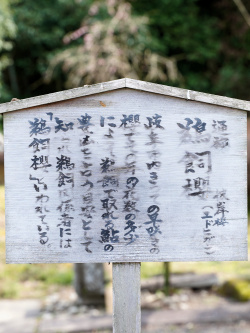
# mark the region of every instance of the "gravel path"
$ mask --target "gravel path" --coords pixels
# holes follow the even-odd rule
[[[248,323],[244,321],[240,321],[240,322],[229,324],[207,324],[201,325],[199,324],[195,325],[190,323],[185,325],[171,326],[158,330],[142,330],[142,333],[249,333],[250,331],[250,325],[249,321]]]
[[[147,295],[148,306],[142,309],[142,333],[250,333],[250,302],[244,303],[238,303],[219,298],[212,294],[208,293],[188,294],[186,292],[169,299],[157,298]],[[73,296],[69,294],[67,302],[58,295],[50,295],[44,303],[39,300],[0,300],[0,333],[87,333],[112,333],[112,314],[107,314],[102,310],[80,306],[76,306]]]

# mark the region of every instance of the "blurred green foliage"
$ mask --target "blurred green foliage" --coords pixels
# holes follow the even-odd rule
[[[137,77],[143,80],[150,78],[147,72],[154,70],[151,81],[175,86],[249,100],[248,88],[250,81],[249,61],[250,55],[250,29],[240,12],[232,0],[212,0],[208,2],[197,0],[160,0],[156,1],[134,0],[123,1],[111,0],[24,0],[1,0],[0,9],[0,102],[10,101],[11,97],[23,98],[58,91],[75,85],[73,77],[69,81],[68,66],[76,66],[81,69],[78,75],[82,75],[83,79],[75,81],[85,85],[85,81],[98,82],[98,69],[90,64],[92,58],[103,56],[104,62],[99,62],[102,70],[108,58],[102,48],[96,51],[94,47],[86,52],[90,39],[98,40],[101,44],[114,22],[114,18],[122,4],[130,4],[131,10],[127,19],[142,25],[137,27],[131,36],[131,24],[117,24],[118,31],[114,29],[115,37],[119,35],[126,38],[114,38],[110,43],[110,57],[112,53],[112,43],[119,43],[120,50],[123,55],[124,66],[130,65],[134,71],[135,63],[130,50],[135,50],[138,66],[135,71]],[[45,81],[45,75],[54,59],[66,54],[59,66],[54,66],[49,81]],[[118,78],[124,73],[119,66],[103,78],[108,79]],[[77,61],[73,60],[76,55],[73,51],[78,45],[83,47],[78,49]],[[250,12],[250,2],[243,0],[246,9]],[[165,65],[165,75],[158,67]],[[81,34],[81,28],[86,29],[85,33]],[[89,74],[85,80],[86,68]],[[171,67],[175,71],[171,76]],[[67,41],[67,36],[71,36],[70,41]],[[141,54],[137,53],[139,45]],[[97,42],[90,44],[96,46]]]
[[[231,279],[233,280],[226,281],[223,285],[219,287],[218,292],[221,296],[228,297],[237,301],[244,302],[246,302],[250,300],[250,282],[246,280],[235,279]]]
[[[63,38],[67,32],[76,29],[80,25],[83,18],[86,15],[89,1],[55,0],[52,1],[48,0],[4,0],[9,2],[9,6],[12,14],[12,19],[16,27],[16,34],[12,41],[13,46],[8,55],[10,61],[10,65],[4,72],[4,76],[3,80],[11,93],[11,96],[17,98],[24,98],[56,91],[64,89],[64,83],[65,78],[62,73],[55,74],[49,85],[44,83],[43,76],[48,66],[50,58],[56,51],[64,49]],[[6,96],[2,96],[1,102],[9,101]],[[0,34],[0,39],[7,39],[7,36],[1,38]]]
[[[10,56],[11,51],[13,46],[13,42],[12,42],[16,35],[16,28],[10,8],[8,0],[1,0],[0,3],[0,100],[6,100],[10,98],[10,94],[7,86],[3,78],[3,72],[12,64],[12,60]]]
[[[208,1],[190,0],[158,0],[157,3],[150,1],[136,0],[133,5],[137,11],[147,15],[150,19],[150,29],[155,38],[155,42],[153,46],[156,52],[160,52],[166,55],[179,57],[178,67],[183,79],[178,82],[163,82],[167,84],[179,86],[190,89],[242,99],[249,99],[248,87],[250,82],[250,71],[248,70],[250,63],[250,29],[235,4],[230,0],[212,0]],[[243,1],[249,13],[250,9],[250,2]]]
[[[134,15],[132,5],[125,0],[108,0],[104,1],[94,1],[89,8],[88,15],[77,30],[70,33],[65,36],[64,40],[69,46],[66,50],[60,51],[54,56],[46,73],[46,78],[49,82],[53,79],[54,69],[60,69],[66,73],[67,78],[65,83],[67,88],[77,87],[83,84],[90,84],[112,80],[127,77],[149,81],[158,81],[162,82],[170,78],[177,81],[179,76],[175,57],[171,57],[165,56],[153,51],[150,45],[154,43],[154,39],[150,32],[148,23],[149,21],[148,17],[142,14]],[[84,39],[80,44],[74,43],[80,39]]]

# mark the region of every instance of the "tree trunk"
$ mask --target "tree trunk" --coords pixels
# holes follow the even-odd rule
[[[170,264],[169,262],[165,262],[163,263],[163,267],[164,273],[163,271],[164,277],[164,286],[163,290],[165,294],[165,295],[169,296],[170,294]]]

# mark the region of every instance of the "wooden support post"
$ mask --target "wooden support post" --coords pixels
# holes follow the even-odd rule
[[[141,315],[140,292],[140,263],[113,263],[113,333],[141,333]]]

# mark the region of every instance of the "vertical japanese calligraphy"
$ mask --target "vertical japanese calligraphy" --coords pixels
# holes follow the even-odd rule
[[[83,193],[81,196],[82,200],[81,213],[79,214],[82,218],[82,228],[84,232],[83,237],[83,242],[81,243],[84,247],[85,251],[92,254],[91,246],[93,237],[91,237],[90,232],[92,228],[93,214],[95,211],[95,207],[93,204],[93,191],[94,183],[92,171],[92,160],[91,145],[95,142],[92,138],[93,132],[89,131],[90,121],[91,117],[86,113],[84,117],[83,115],[79,121],[81,126],[78,128],[82,130],[82,136],[79,143],[83,155],[83,159],[80,166],[80,173],[82,180],[81,186],[83,189]]]
[[[226,208],[226,203],[229,199],[226,195],[226,190],[220,190],[212,188],[210,183],[210,179],[213,173],[212,161],[213,151],[215,150],[224,149],[229,147],[229,134],[227,131],[228,127],[225,120],[214,120],[209,124],[196,117],[195,119],[196,123],[194,124],[193,120],[189,118],[184,119],[187,124],[177,123],[178,127],[183,130],[179,132],[181,146],[191,142],[195,147],[198,151],[198,144],[204,144],[208,150],[196,152],[186,151],[183,157],[179,162],[183,164],[185,173],[187,177],[185,180],[186,184],[182,186],[184,190],[184,195],[188,198],[193,197],[204,202],[202,209],[202,214],[201,218],[204,223],[203,228],[203,238],[204,250],[207,255],[214,254],[216,251],[214,229],[215,226],[224,226],[229,223],[226,219],[226,215],[229,211]],[[210,130],[211,134],[203,133]],[[195,132],[195,139],[192,138]]]
[[[107,145],[109,154],[109,156],[104,156],[99,163],[100,167],[100,174],[104,177],[98,181],[102,183],[103,190],[103,194],[100,200],[102,213],[101,217],[104,223],[104,227],[101,229],[101,233],[99,242],[105,245],[103,248],[105,252],[111,252],[114,250],[115,244],[119,243],[120,241],[119,231],[116,226],[119,216],[120,215],[116,216],[118,210],[117,203],[116,194],[119,184],[117,176],[115,169],[115,155],[113,150],[114,146],[114,139],[113,135],[114,131],[109,127],[116,127],[115,124],[109,123],[108,126],[108,134],[103,135],[103,139]],[[101,117],[100,123],[103,128],[104,125],[104,119],[105,118]],[[107,118],[111,121],[115,117],[111,116]]]
[[[159,130],[164,130],[164,128],[161,124],[163,116],[156,114],[151,117],[147,117],[148,123],[144,124],[145,128],[149,131],[148,137],[148,141],[146,142],[148,158],[149,160],[146,164],[149,175],[148,181],[150,185],[150,198],[153,204],[148,207],[147,213],[149,220],[143,223],[146,225],[146,230],[150,238],[151,242],[151,246],[150,253],[154,254],[158,254],[160,252],[159,245],[159,235],[162,235],[161,226],[162,220],[158,218],[159,216],[160,208],[157,199],[159,195],[159,185],[158,172],[161,167],[162,162],[160,160],[160,156],[161,154],[158,147],[163,143],[159,137]]]
[[[74,201],[72,200],[73,194],[72,190],[74,186],[74,173],[75,163],[72,162],[72,154],[70,146],[70,137],[69,130],[73,130],[73,122],[67,123],[57,117],[54,117],[56,124],[54,128],[55,133],[62,132],[63,136],[62,137],[61,145],[57,149],[58,155],[56,158],[56,165],[55,167],[58,174],[57,183],[59,190],[60,205],[57,208],[57,212],[58,210],[60,215],[57,227],[59,228],[60,244],[60,248],[66,248],[68,249],[72,247],[72,224],[74,220],[72,214],[75,210],[74,205]],[[53,119],[53,114],[51,114],[51,118]]]
[[[50,138],[47,137],[52,129],[46,125],[46,120],[42,118],[34,118],[34,120],[29,120],[30,136],[32,138],[32,142],[29,145],[29,149],[33,150],[33,156],[31,159],[31,163],[30,167],[32,174],[29,175],[29,180],[32,182],[34,190],[36,194],[35,210],[37,217],[39,220],[37,227],[39,237],[39,241],[41,245],[49,245],[49,233],[50,227],[47,221],[47,214],[49,213],[48,204],[50,199],[47,194],[48,186],[45,181],[46,177],[45,177],[48,172],[48,168],[53,166],[49,163],[48,150],[49,150]]]
[[[140,117],[137,113],[137,115],[130,114],[129,116],[123,114],[123,119],[121,119],[122,124],[120,126],[124,126],[125,131],[124,135],[126,138],[125,149],[127,153],[125,159],[125,172],[128,177],[126,180],[126,183],[123,197],[124,201],[123,211],[126,215],[125,216],[124,239],[127,246],[133,243],[139,238],[137,222],[137,215],[140,211],[138,205],[139,199],[137,193],[136,188],[140,180],[136,176],[136,163],[138,151],[136,149],[136,126],[140,124]]]

